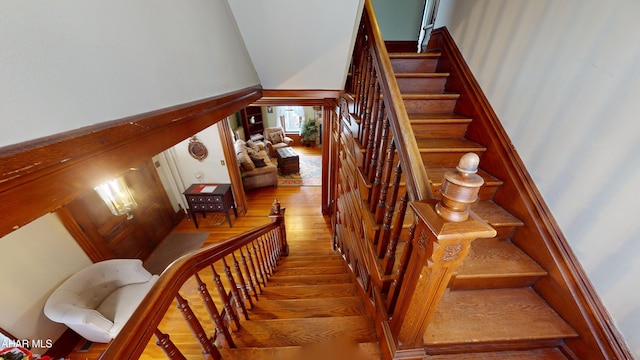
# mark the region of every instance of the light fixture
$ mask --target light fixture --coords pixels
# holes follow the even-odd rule
[[[133,219],[131,212],[133,210],[138,206],[123,178],[117,178],[97,186],[94,189],[99,195],[111,211],[115,216],[122,215],[127,215],[127,220]]]

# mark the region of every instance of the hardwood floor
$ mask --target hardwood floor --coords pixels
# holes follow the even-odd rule
[[[291,255],[301,250],[307,250],[311,247],[317,251],[328,252],[332,251],[330,219],[321,214],[321,187],[302,187],[272,187],[254,190],[247,193],[249,208],[247,214],[236,219],[232,216],[233,227],[229,227],[226,221],[217,227],[199,219],[200,226],[197,230],[190,219],[185,219],[172,231],[177,232],[210,232],[203,246],[218,242],[256,227],[269,222],[268,214],[274,199],[278,199],[286,211],[286,225]],[[196,358],[202,358],[200,349],[176,307],[172,306],[160,325],[160,329],[172,329],[171,338],[186,353],[197,354]],[[97,359],[106,347],[106,344],[93,344],[88,351],[74,351],[67,359],[76,360]],[[155,339],[151,339],[147,349],[140,359],[162,359],[166,357],[155,344]]]

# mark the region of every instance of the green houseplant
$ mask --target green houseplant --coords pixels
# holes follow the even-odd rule
[[[301,138],[302,143],[306,144],[306,146],[310,146],[316,139],[318,132],[318,127],[315,119],[306,119],[302,124],[300,129],[300,133],[302,136],[302,140]]]

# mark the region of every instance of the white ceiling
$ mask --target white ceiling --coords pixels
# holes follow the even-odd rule
[[[355,32],[361,16],[364,0],[236,0],[228,0],[230,7],[257,73],[264,89],[321,89],[331,90],[343,88],[353,47]]]

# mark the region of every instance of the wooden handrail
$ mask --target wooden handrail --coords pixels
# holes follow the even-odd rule
[[[235,236],[221,243],[214,244],[183,256],[170,265],[161,275],[117,337],[112,342],[101,358],[108,359],[137,359],[144,351],[151,337],[158,332],[157,328],[175,297],[185,282],[198,272],[238,250],[250,244],[254,241],[275,231],[280,237],[284,221],[284,210],[277,212],[272,211],[270,215],[272,222]],[[282,250],[277,253],[285,254],[286,240],[281,237],[279,245]]]
[[[409,193],[412,200],[425,200],[434,198],[425,166],[414,166],[410,164],[423,164],[422,160],[399,88],[384,41],[379,28],[371,0],[366,0],[362,21],[365,25],[365,30],[370,43],[369,50],[372,56],[382,94],[385,101],[386,107],[398,153],[406,180]]]

